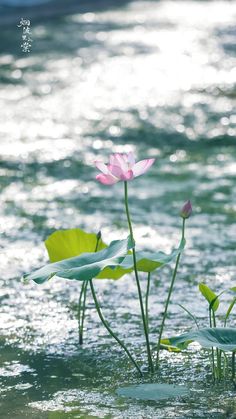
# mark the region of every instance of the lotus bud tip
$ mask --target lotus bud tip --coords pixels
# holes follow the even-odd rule
[[[190,217],[192,213],[192,205],[189,199],[184,205],[181,210],[180,215],[183,219],[186,219]]]

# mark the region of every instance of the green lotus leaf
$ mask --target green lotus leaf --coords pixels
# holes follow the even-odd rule
[[[184,396],[188,395],[189,391],[188,389],[182,386],[170,385],[171,384],[149,383],[144,384],[132,385],[131,386],[123,387],[118,388],[116,392],[119,396],[123,396],[140,400],[151,400],[156,401],[171,398]]]
[[[168,255],[162,252],[158,252],[136,251],[136,255],[137,265],[138,271],[147,272],[152,272],[161,267],[169,263],[178,256],[178,254],[182,252],[184,248],[186,243],[185,239],[182,239],[178,248],[179,249],[174,249],[171,254]],[[127,269],[133,269],[133,256],[128,254],[122,262],[121,267]]]
[[[97,238],[96,234],[92,233],[88,233],[80,229],[70,229],[68,230],[60,230],[55,232],[48,237],[45,243],[49,256],[51,262],[55,262],[81,255],[86,252],[94,252],[96,246]],[[137,265],[139,271],[146,272],[151,272],[171,262],[185,247],[185,240],[182,240],[178,249],[174,249],[172,253],[168,255],[162,252],[143,252],[136,251]],[[125,274],[133,272],[133,257],[130,251],[121,264],[112,269],[108,267],[105,268],[95,277],[101,279],[118,279],[125,275]],[[99,242],[98,251],[107,247],[106,243],[100,240]]]
[[[96,247],[97,239],[97,235],[93,233],[88,233],[80,229],[76,228],[77,229],[59,230],[53,233],[49,236],[45,242],[45,245],[47,249],[50,261],[51,262],[57,262],[66,259],[75,257],[88,252],[94,252]],[[113,269],[107,267],[100,272],[97,276],[97,278],[104,279],[119,279],[124,275],[128,273],[132,272],[132,269],[126,270],[118,266]],[[98,245],[98,251],[103,249],[107,247],[107,244],[100,239]]]
[[[188,345],[193,342],[197,342],[204,348],[213,348],[211,347],[217,348],[223,351],[236,351],[236,328],[204,328],[189,332],[176,337],[168,338],[171,345],[178,347],[181,349],[183,344]]]
[[[32,273],[24,275],[24,280],[32,280],[39,284],[43,283],[50,279],[55,275],[62,278],[79,280],[80,281],[89,280],[96,277],[105,267],[114,267],[118,265],[122,262],[128,251],[134,245],[130,237],[126,239],[113,241],[108,247],[97,252],[84,253],[79,256],[62,260],[61,261],[48,264]]]
[[[170,344],[170,343],[169,339],[161,339],[160,346],[161,349],[166,350],[170,352],[181,352],[181,349]]]
[[[123,276],[133,271],[133,269],[123,269],[122,267],[118,266],[117,266],[112,269],[109,267],[106,268],[101,271],[96,277],[96,278],[101,279],[112,279],[114,280],[119,279]]]
[[[235,304],[236,304],[236,297],[234,297],[229,306],[225,316],[224,326],[226,326],[227,321]]]
[[[54,232],[46,239],[45,244],[49,257],[51,263],[56,262],[73,257],[78,256],[83,253],[90,252],[95,252],[97,241],[97,235],[93,233],[88,233],[80,229],[76,228],[77,229],[59,230]],[[100,239],[99,241],[97,251],[102,250],[108,246]]]
[[[212,309],[216,312],[219,306],[219,299],[217,295],[205,284],[204,283],[200,283],[199,285],[199,289],[202,294],[208,302],[211,308]]]

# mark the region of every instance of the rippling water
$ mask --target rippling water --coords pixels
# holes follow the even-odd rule
[[[20,7],[31,6],[38,5],[44,3],[46,3],[51,0],[0,0],[0,5],[16,7]]]
[[[187,245],[168,318],[168,335],[190,328],[192,323],[175,303],[183,303],[198,316],[202,325],[206,325],[207,308],[197,290],[197,283],[204,280],[218,291],[235,284],[236,190],[235,136],[236,132],[236,57],[236,1],[176,1],[131,2],[128,6],[100,12],[74,15],[49,23],[33,24],[33,50],[28,56],[20,52],[20,31],[2,30],[0,63],[1,219],[1,297],[0,370],[1,390],[0,417],[50,419],[79,418],[219,418],[234,417],[236,409],[231,385],[212,387],[208,359],[204,354],[174,355],[163,354],[163,366],[157,380],[164,382],[186,384],[191,390],[190,397],[169,403],[135,402],[115,396],[115,389],[122,383],[137,382],[136,376],[122,352],[112,343],[98,320],[90,298],[84,348],[79,348],[76,314],[80,284],[55,279],[44,286],[24,285],[18,280],[22,275],[48,260],[42,241],[55,229],[77,227],[95,231],[102,230],[105,240],[126,236],[127,230],[122,201],[122,184],[107,189],[95,182],[94,159],[106,159],[111,151],[133,150],[141,158],[155,155],[157,162],[148,175],[130,183],[131,208],[138,246],[168,251],[178,243],[180,226],[179,209],[188,197],[193,201],[194,215],[188,222]],[[103,281],[96,284],[106,317],[135,350],[140,360],[145,358],[135,285],[132,278],[127,277],[115,282]],[[167,267],[153,278],[150,301],[151,318],[154,344],[170,273]],[[223,314],[229,297],[225,296],[221,310]]]

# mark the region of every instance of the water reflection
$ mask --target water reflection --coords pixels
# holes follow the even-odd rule
[[[34,24],[34,46],[30,55],[24,57],[18,50],[19,39],[12,37],[8,44],[9,31],[3,31],[0,61],[0,134],[1,148],[0,171],[2,187],[0,201],[2,246],[0,255],[1,269],[1,377],[4,395],[3,413],[12,419],[28,415],[33,418],[58,418],[47,413],[62,409],[60,419],[72,412],[83,417],[134,417],[138,409],[144,417],[174,417],[177,408],[181,417],[204,417],[207,411],[222,418],[230,405],[231,389],[224,389],[224,400],[217,412],[214,406],[222,389],[212,391],[209,380],[202,394],[202,383],[211,377],[207,362],[195,355],[192,364],[189,357],[179,355],[172,371],[168,365],[174,362],[169,354],[162,355],[165,360],[161,378],[165,381],[176,381],[180,371],[182,381],[192,382],[194,392],[191,401],[176,402],[174,406],[146,404],[117,399],[113,390],[123,381],[133,380],[133,372],[125,358],[115,346],[110,352],[110,340],[98,322],[91,301],[87,325],[85,350],[78,349],[77,318],[78,283],[55,280],[41,288],[33,284],[23,285],[17,278],[48,259],[42,241],[56,228],[80,227],[97,231],[101,229],[106,240],[124,236],[127,230],[123,209],[121,185],[106,189],[94,181],[93,159],[105,159],[111,151],[134,150],[140,157],[157,156],[157,162],[148,175],[133,182],[130,190],[131,204],[137,241],[141,246],[168,251],[178,243],[180,223],[177,215],[184,201],[191,197],[194,207],[194,217],[190,220],[187,235],[188,244],[173,302],[183,302],[183,287],[185,291],[185,305],[193,310],[205,326],[207,310],[197,292],[197,283],[205,279],[218,291],[235,284],[235,178],[236,174],[234,138],[236,127],[235,86],[235,29],[236,2],[201,2],[133,2],[129,6],[106,11],[74,15],[54,22]],[[140,359],[144,356],[134,284],[130,277],[114,283],[105,280],[97,286],[106,317],[121,327],[124,338],[134,346]],[[152,328],[155,333],[162,308],[162,303],[168,285],[169,268],[153,278],[150,300]],[[193,324],[174,303],[171,307],[168,328],[170,334]]]

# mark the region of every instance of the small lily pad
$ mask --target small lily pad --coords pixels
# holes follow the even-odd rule
[[[166,384],[154,383],[149,384],[142,384],[125,387],[118,388],[116,392],[119,396],[121,396],[143,400],[148,400],[157,401],[165,399],[184,396],[188,395],[189,391],[186,387]]]

